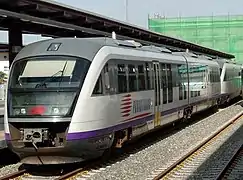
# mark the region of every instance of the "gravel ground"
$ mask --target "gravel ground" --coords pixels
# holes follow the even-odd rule
[[[243,110],[242,106],[236,105],[238,106],[229,107],[224,110],[213,115],[192,125],[187,127],[181,131],[166,138],[134,154],[131,154],[130,156],[123,160],[102,168],[91,173],[86,176],[87,179],[93,179],[97,180],[102,179],[110,179],[114,180],[119,179],[146,179],[151,173],[154,170],[168,167],[172,162],[180,157],[188,151],[194,145],[201,142],[231,118]],[[2,177],[13,172],[16,172],[21,164],[22,163],[17,163],[0,168],[0,177]]]
[[[92,172],[85,176],[85,179],[89,179],[96,180],[104,179],[108,180],[110,179],[114,180],[119,179],[136,179],[140,180],[150,177],[151,173],[157,169],[164,169],[170,165],[180,157],[187,153],[191,148],[200,143],[213,133],[218,130],[221,126],[232,118],[237,114],[243,110],[243,108],[239,105],[229,107],[222,111],[214,114],[192,125],[187,127],[179,132],[168,137],[154,144],[147,148],[136,153],[131,155],[125,159],[119,162],[117,162],[108,166]]]
[[[1,168],[0,171],[0,178],[14,172],[17,172],[19,167],[21,164],[22,163],[18,163],[16,164],[12,164]]]
[[[228,163],[233,155],[234,155],[236,150],[240,148],[243,142],[242,136],[243,134],[243,127],[242,129],[243,122],[243,118],[239,121],[238,121],[232,125],[224,132],[214,140],[207,147],[203,148],[199,154],[194,154],[193,158],[189,159],[183,163],[183,165],[178,168],[172,173],[170,175],[168,179],[172,180],[175,179],[185,179],[189,180],[198,179],[216,179],[221,172]],[[168,178],[163,178],[166,179]]]

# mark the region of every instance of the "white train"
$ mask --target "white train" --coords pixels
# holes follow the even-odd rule
[[[228,60],[222,59],[216,61],[219,63],[221,75],[220,77],[221,83],[221,97],[219,105],[220,104],[227,104],[230,100],[235,98],[240,95],[242,95],[242,69],[241,64],[233,62]]]
[[[14,60],[10,72],[6,102],[5,117],[5,136],[9,148],[19,155],[23,163],[30,164],[51,164],[76,162],[96,157],[108,152],[110,148],[122,146],[123,142],[144,133],[181,118],[187,118],[194,113],[216,105],[222,97],[221,84],[225,84],[222,77],[232,65],[224,65],[220,77],[220,66],[218,62],[209,58],[188,53],[174,53],[165,48],[150,46],[141,46],[133,42],[116,40],[111,38],[58,38],[34,43],[24,47]],[[233,79],[238,78],[238,73],[232,73]]]

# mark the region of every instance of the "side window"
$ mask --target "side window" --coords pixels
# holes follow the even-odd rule
[[[168,92],[166,91],[168,91],[167,86],[167,73],[166,64],[160,64],[161,68],[160,67],[161,71],[161,82],[162,86],[163,100],[163,104],[167,104],[167,96]]]
[[[179,100],[183,100],[183,91],[184,87],[183,80],[183,76],[181,68],[179,68],[183,65],[177,65],[177,75],[178,79],[179,91]]]
[[[168,100],[169,104],[171,102],[173,102],[173,90],[172,77],[172,73],[171,64],[167,64],[167,71],[168,85]]]
[[[151,78],[152,76],[151,75],[152,71],[151,66],[150,68],[149,63],[146,63],[146,77],[147,85],[147,89],[150,90],[152,89],[152,85],[151,87],[152,84],[152,80]]]
[[[124,64],[119,64],[117,65],[118,69],[118,93],[124,93],[128,92],[127,82],[126,75],[126,69]]]
[[[93,94],[103,94],[102,78],[102,76],[100,75],[96,83],[94,90],[93,89]]]
[[[146,90],[145,75],[145,70],[144,65],[138,65],[138,90],[142,90],[140,91],[145,90]]]
[[[171,65],[172,69],[172,85],[173,87],[177,87],[178,86],[177,79],[178,78],[177,75],[177,66],[174,64]]]
[[[137,91],[138,87],[137,89],[138,86],[137,83],[136,70],[135,65],[133,65],[129,64],[128,67],[128,76],[129,88],[129,92],[132,92]]]

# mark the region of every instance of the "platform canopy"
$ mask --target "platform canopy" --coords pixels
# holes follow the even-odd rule
[[[174,38],[162,35],[134,25],[126,23],[83,10],[62,4],[49,0],[0,0],[0,25],[2,29],[7,29],[15,24],[16,28],[21,28],[23,33],[30,33],[53,37],[89,37],[104,36],[111,37],[112,31],[115,31],[118,39],[132,39],[138,41],[143,44],[153,44],[159,46],[165,46],[172,49],[185,51],[187,49],[193,52],[196,52],[200,54],[207,54],[215,57],[230,58],[234,58],[234,55],[233,55],[218,51],[188,42]]]

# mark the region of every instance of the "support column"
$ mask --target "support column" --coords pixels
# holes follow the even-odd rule
[[[21,24],[17,22],[11,22],[8,31],[9,49],[9,67],[10,67],[14,59],[18,53],[22,48],[23,44],[22,39],[22,35]]]

